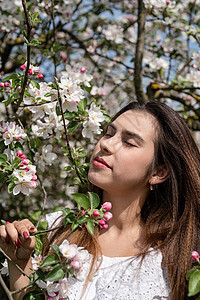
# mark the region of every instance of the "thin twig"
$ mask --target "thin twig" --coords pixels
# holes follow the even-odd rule
[[[3,250],[0,246],[0,252],[14,265],[23,275],[28,277],[30,280],[30,276],[23,271],[19,266],[19,265],[14,262]]]
[[[8,297],[9,300],[14,300],[12,296],[12,292],[9,290],[2,277],[0,273],[0,283],[2,286],[5,292]]]
[[[30,57],[31,47],[28,43],[27,48],[27,62],[26,69],[25,73],[24,78],[22,89],[21,91],[19,100],[17,104],[17,110],[23,99],[23,98],[25,90],[28,80],[28,74],[30,63]],[[29,43],[30,43],[31,35],[31,28],[32,30],[30,19],[25,0],[22,0],[22,3],[25,15],[27,30],[27,34],[26,38],[28,42]]]

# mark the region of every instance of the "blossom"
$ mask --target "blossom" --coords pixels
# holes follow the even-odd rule
[[[94,216],[97,217],[99,216],[99,211],[97,210],[96,209],[93,213]]]
[[[78,251],[77,246],[75,244],[71,244],[71,246],[67,240],[64,240],[60,246],[59,245],[59,249],[63,256],[67,258],[68,259],[72,259],[77,255]]]
[[[196,251],[192,251],[192,257],[194,260],[198,260],[199,257],[199,253]]]
[[[40,264],[42,260],[42,256],[40,255],[36,255],[35,253],[33,258],[32,256],[32,268],[35,272],[39,267],[39,263]]]
[[[3,267],[0,269],[0,273],[3,275],[9,276],[7,275],[9,275],[8,266],[7,260],[6,260],[2,263],[1,263]]]
[[[99,123],[102,122],[104,120],[104,116],[99,107],[97,107],[93,102],[89,110],[88,111],[88,118],[87,120],[83,122],[83,128],[82,133],[83,137],[85,137],[89,138],[92,142],[94,141],[94,137],[93,134],[100,134],[102,130],[100,127],[101,124]]]
[[[103,34],[105,35],[107,40],[109,40],[113,41],[118,44],[124,43],[123,42],[123,31],[122,27],[121,27],[117,25],[110,25],[112,24],[108,25],[108,26],[106,30],[104,30]]]
[[[72,267],[76,270],[80,270],[82,266],[82,263],[81,262],[77,260],[73,260],[71,263]]]
[[[107,221],[109,221],[112,217],[112,213],[108,212],[106,212],[105,214],[104,212],[103,218]]]
[[[45,283],[44,281],[40,280],[39,279],[38,283],[37,283],[40,288],[46,289],[48,294],[50,297],[54,297],[57,296],[56,291],[57,293],[60,289],[60,287],[59,283],[55,283],[50,281],[48,281]]]
[[[106,211],[109,211],[112,207],[112,206],[111,202],[104,202],[102,206]]]
[[[57,158],[57,154],[56,154],[52,152],[53,148],[52,145],[46,145],[42,147],[42,154],[41,154],[38,152],[37,151],[34,157],[34,161],[37,162],[39,168],[43,171],[45,170],[45,165],[52,165],[53,161]]]
[[[14,141],[15,142],[20,140],[21,139],[25,139],[27,136],[23,129],[19,126],[14,123],[16,122],[3,122],[0,126],[0,132],[3,132],[2,137],[6,146],[10,144],[10,143]]]

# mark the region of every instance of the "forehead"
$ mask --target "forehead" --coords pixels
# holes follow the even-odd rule
[[[157,135],[158,122],[157,121],[154,116],[153,116],[147,112],[143,111],[132,110],[128,110],[122,114],[115,120],[114,119],[113,124],[116,126],[117,130],[124,131],[129,131],[138,134],[145,140],[154,140]]]

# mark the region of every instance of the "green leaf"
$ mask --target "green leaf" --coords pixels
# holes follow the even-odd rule
[[[86,224],[85,222],[85,225],[89,233],[92,235],[94,234],[94,225],[92,221],[93,220],[88,220]]]
[[[58,255],[61,255],[59,248],[57,245],[52,245],[50,246],[54,252]]]
[[[37,230],[39,231],[46,230],[48,227],[48,222],[46,221],[43,221],[39,222],[39,224]]]
[[[72,196],[76,202],[79,206],[84,208],[86,210],[90,208],[90,202],[89,198],[85,195],[80,193],[74,193],[76,194],[72,194]]]
[[[79,110],[84,111],[86,107],[87,103],[87,98],[85,98],[81,100],[78,104],[78,106]]]
[[[15,157],[12,163],[12,165],[14,169],[18,166],[21,161],[22,161],[20,157]]]
[[[191,276],[197,269],[200,270],[200,266],[198,265],[199,266],[195,266],[187,272],[186,277],[187,281],[188,279],[188,282]]]
[[[11,194],[15,186],[15,183],[14,182],[10,182],[8,186],[8,193]]]
[[[72,224],[72,231],[74,231],[79,225],[75,220]]]
[[[30,216],[32,220],[37,221],[38,221],[41,214],[41,211],[36,211],[35,213]]]
[[[11,79],[13,80],[18,78],[21,76],[17,73],[9,75],[5,77],[4,77],[3,81],[7,81]]]
[[[77,128],[79,124],[77,121],[72,121],[68,124],[67,129],[67,133],[70,134],[77,129]]]
[[[74,170],[74,166],[67,166],[62,169],[64,171],[70,171]]]
[[[7,160],[8,159],[6,154],[0,154],[0,164],[3,163],[5,163]]]
[[[48,256],[44,259],[44,261],[40,264],[40,268],[41,267],[47,266],[55,264],[59,262],[58,256],[56,254],[52,254]]]
[[[0,152],[2,153],[5,149],[6,147],[4,143],[4,140],[0,141]]]
[[[40,89],[40,86],[38,82],[34,80],[31,80],[31,82],[32,86],[38,88],[36,89]]]
[[[195,295],[199,293],[200,291],[200,270],[196,270],[191,276],[189,282],[189,291],[188,296],[190,297]]]
[[[91,205],[91,209],[94,209],[98,207],[100,203],[100,201],[99,197],[96,193],[92,192],[88,192],[89,197]]]
[[[54,267],[47,275],[45,279],[45,281],[57,281],[63,278],[64,276],[65,275],[61,265],[58,265]]]
[[[22,144],[20,142],[16,142],[15,145],[15,149],[17,150],[21,150],[23,153],[24,151]]]
[[[35,236],[35,251],[37,251],[41,253],[43,246],[43,244],[39,236]]]

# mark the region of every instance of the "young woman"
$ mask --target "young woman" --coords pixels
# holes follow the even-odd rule
[[[142,105],[132,101],[116,115],[108,126],[106,132],[96,145],[91,161],[88,177],[94,188],[100,195],[102,202],[111,202],[113,217],[107,230],[96,229],[94,236],[90,236],[88,232],[79,229],[72,233],[69,228],[61,228],[51,236],[44,246],[44,255],[49,253],[49,245],[53,243],[59,245],[65,239],[72,243],[85,247],[93,257],[88,278],[85,285],[81,282],[75,281],[69,288],[69,299],[82,299],[86,300],[99,299],[135,299],[139,300],[166,299],[180,300],[187,299],[187,283],[185,278],[186,272],[192,267],[191,252],[198,249],[199,237],[200,203],[200,154],[189,130],[179,115],[169,107],[164,104],[152,101]],[[28,219],[0,226],[0,245],[14,261],[18,263],[26,272],[30,274],[31,261],[30,257],[34,247],[34,238],[28,234],[37,231]],[[14,266],[10,265],[10,271],[11,289],[17,289],[27,285],[27,280]],[[18,295],[15,299],[21,299],[22,295]],[[102,263],[99,267],[99,257]]]

